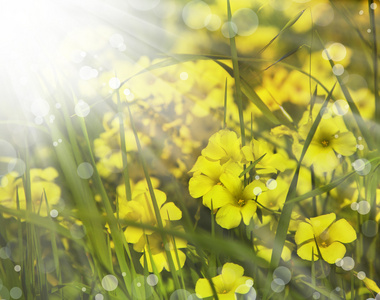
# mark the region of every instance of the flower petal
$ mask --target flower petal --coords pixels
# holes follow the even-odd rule
[[[334,242],[327,247],[319,247],[322,257],[325,261],[331,264],[333,264],[339,259],[343,258],[346,252],[346,249],[344,245],[339,242]]]
[[[312,227],[309,223],[303,222],[300,223],[295,235],[295,241],[298,246],[299,246],[306,241],[313,240],[314,238],[314,231]]]
[[[235,203],[235,199],[231,193],[224,187],[220,185],[215,185],[207,194],[203,196],[203,205],[207,206],[210,209],[216,209],[221,207],[227,204]]]
[[[318,251],[316,247],[316,245],[314,241],[312,241],[302,245],[302,246],[297,249],[297,252],[298,256],[305,260],[312,261],[312,253],[314,253],[314,261],[318,260]]]
[[[356,146],[357,144],[356,139],[352,133],[350,132],[344,132],[342,133],[338,133],[338,138],[335,138],[331,140],[331,145],[334,150],[338,153],[345,156],[349,156],[355,153],[356,151]]]
[[[254,201],[250,200],[248,200],[241,210],[241,214],[245,225],[249,225],[249,224],[251,220],[255,214],[256,213],[257,205]]]
[[[240,212],[241,208],[234,205],[228,204],[219,209],[216,215],[216,222],[222,227],[226,229],[236,228],[241,222],[242,217]]]
[[[174,221],[175,220],[180,220],[182,217],[182,212],[173,202],[169,202],[162,206],[162,207],[160,210],[161,215],[164,220]]]
[[[350,243],[356,240],[357,236],[355,231],[353,227],[344,219],[341,219],[332,224],[328,231],[329,236],[330,240],[334,241],[338,241],[344,243]]]
[[[312,226],[316,237],[318,237],[335,221],[336,217],[335,213],[331,213],[329,214],[328,214],[312,218],[309,219],[309,222]]]
[[[196,283],[195,290],[197,297],[201,298],[205,298],[210,297],[213,295],[212,289],[208,280],[203,278],[200,278]]]
[[[211,190],[216,183],[214,180],[204,175],[199,175],[192,177],[189,181],[189,189],[190,195],[194,198],[198,198],[204,195]]]

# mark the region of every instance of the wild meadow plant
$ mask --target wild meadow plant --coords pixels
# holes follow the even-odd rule
[[[76,20],[76,15],[92,15],[90,24],[60,36],[56,62],[22,62],[23,77],[4,79],[4,88],[9,81],[13,87],[3,95],[19,102],[12,104],[4,98],[1,103],[0,160],[0,299],[221,299],[380,299],[380,262],[378,233],[380,217],[380,110],[377,43],[378,1],[294,0],[225,0],[180,0],[108,2],[97,0],[82,5],[62,4],[61,20]],[[46,2],[36,10],[20,10],[29,21],[38,15],[55,30],[59,23],[38,11],[54,7]],[[7,65],[14,75],[20,64]],[[48,30],[37,26],[36,37]],[[14,58],[20,47],[11,50]]]

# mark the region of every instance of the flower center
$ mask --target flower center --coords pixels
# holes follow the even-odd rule
[[[324,140],[321,142],[324,147],[327,147],[329,145],[329,141],[328,140]]]
[[[244,206],[245,204],[245,200],[241,199],[239,200],[238,201],[238,205],[240,206]]]

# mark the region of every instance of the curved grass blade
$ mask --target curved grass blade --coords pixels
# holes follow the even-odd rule
[[[251,169],[252,169],[263,159],[266,154],[265,152],[265,154],[261,156],[261,157],[256,160],[247,168],[240,174],[239,173],[239,177],[241,177],[248,173]]]

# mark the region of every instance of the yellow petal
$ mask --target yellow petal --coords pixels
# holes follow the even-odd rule
[[[295,241],[298,246],[301,246],[301,244],[307,241],[314,241],[314,231],[311,225],[305,222],[302,222],[300,223],[295,235]]]
[[[230,203],[234,203],[235,199],[229,191],[224,187],[220,185],[215,185],[210,192],[203,196],[203,204],[209,208],[212,209],[216,209]]]
[[[339,160],[334,152],[332,147],[322,147],[317,155],[314,156],[313,161],[314,168],[316,172],[328,172],[334,170],[339,164]]]
[[[190,195],[194,198],[198,198],[204,195],[211,190],[216,183],[214,180],[204,175],[199,175],[192,177],[189,181],[189,191]]]
[[[160,210],[162,217],[165,220],[173,221],[176,220],[180,220],[182,217],[182,213],[180,209],[172,202],[169,202],[162,206],[162,207]]]
[[[302,245],[302,246],[297,249],[297,252],[298,256],[305,260],[312,261],[312,253],[314,253],[314,261],[318,260],[317,251],[316,245],[314,241],[312,241]]]
[[[244,272],[244,268],[236,264],[232,263],[226,263],[225,265],[224,263],[222,270],[222,274],[223,280],[227,283],[234,283],[238,278],[243,276]]]
[[[355,231],[353,227],[344,219],[341,219],[332,224],[328,231],[329,236],[330,240],[334,241],[338,241],[344,243],[350,243],[356,240],[357,236]]]
[[[230,204],[228,204],[219,209],[216,215],[216,222],[222,227],[226,229],[236,228],[241,222],[242,217],[240,212],[241,208]]]
[[[248,225],[255,214],[256,213],[257,205],[254,201],[250,200],[248,200],[241,210],[241,214],[243,219],[244,224]]]
[[[335,213],[331,213],[329,214],[328,214],[312,218],[309,219],[309,222],[312,226],[316,237],[320,236],[322,233],[324,231],[335,221],[336,217]]]
[[[205,298],[210,297],[213,295],[212,289],[207,279],[201,278],[202,279],[198,279],[197,284],[196,282],[195,290],[197,297],[201,298]]]
[[[344,245],[339,242],[334,242],[327,247],[319,247],[322,257],[325,261],[331,264],[333,264],[338,260],[343,258],[346,252],[346,249]]]
[[[243,186],[242,180],[237,176],[231,173],[227,172],[225,173],[224,173],[220,176],[220,180],[230,193],[235,197],[241,194]]]
[[[128,226],[124,232],[124,235],[128,243],[134,243],[138,242],[141,237],[142,237],[144,233],[143,229],[131,226]]]
[[[356,139],[352,133],[350,132],[344,132],[342,133],[338,133],[338,138],[333,138],[331,141],[331,145],[334,150],[338,153],[345,156],[349,156],[355,153],[356,151],[356,146],[357,144]]]

